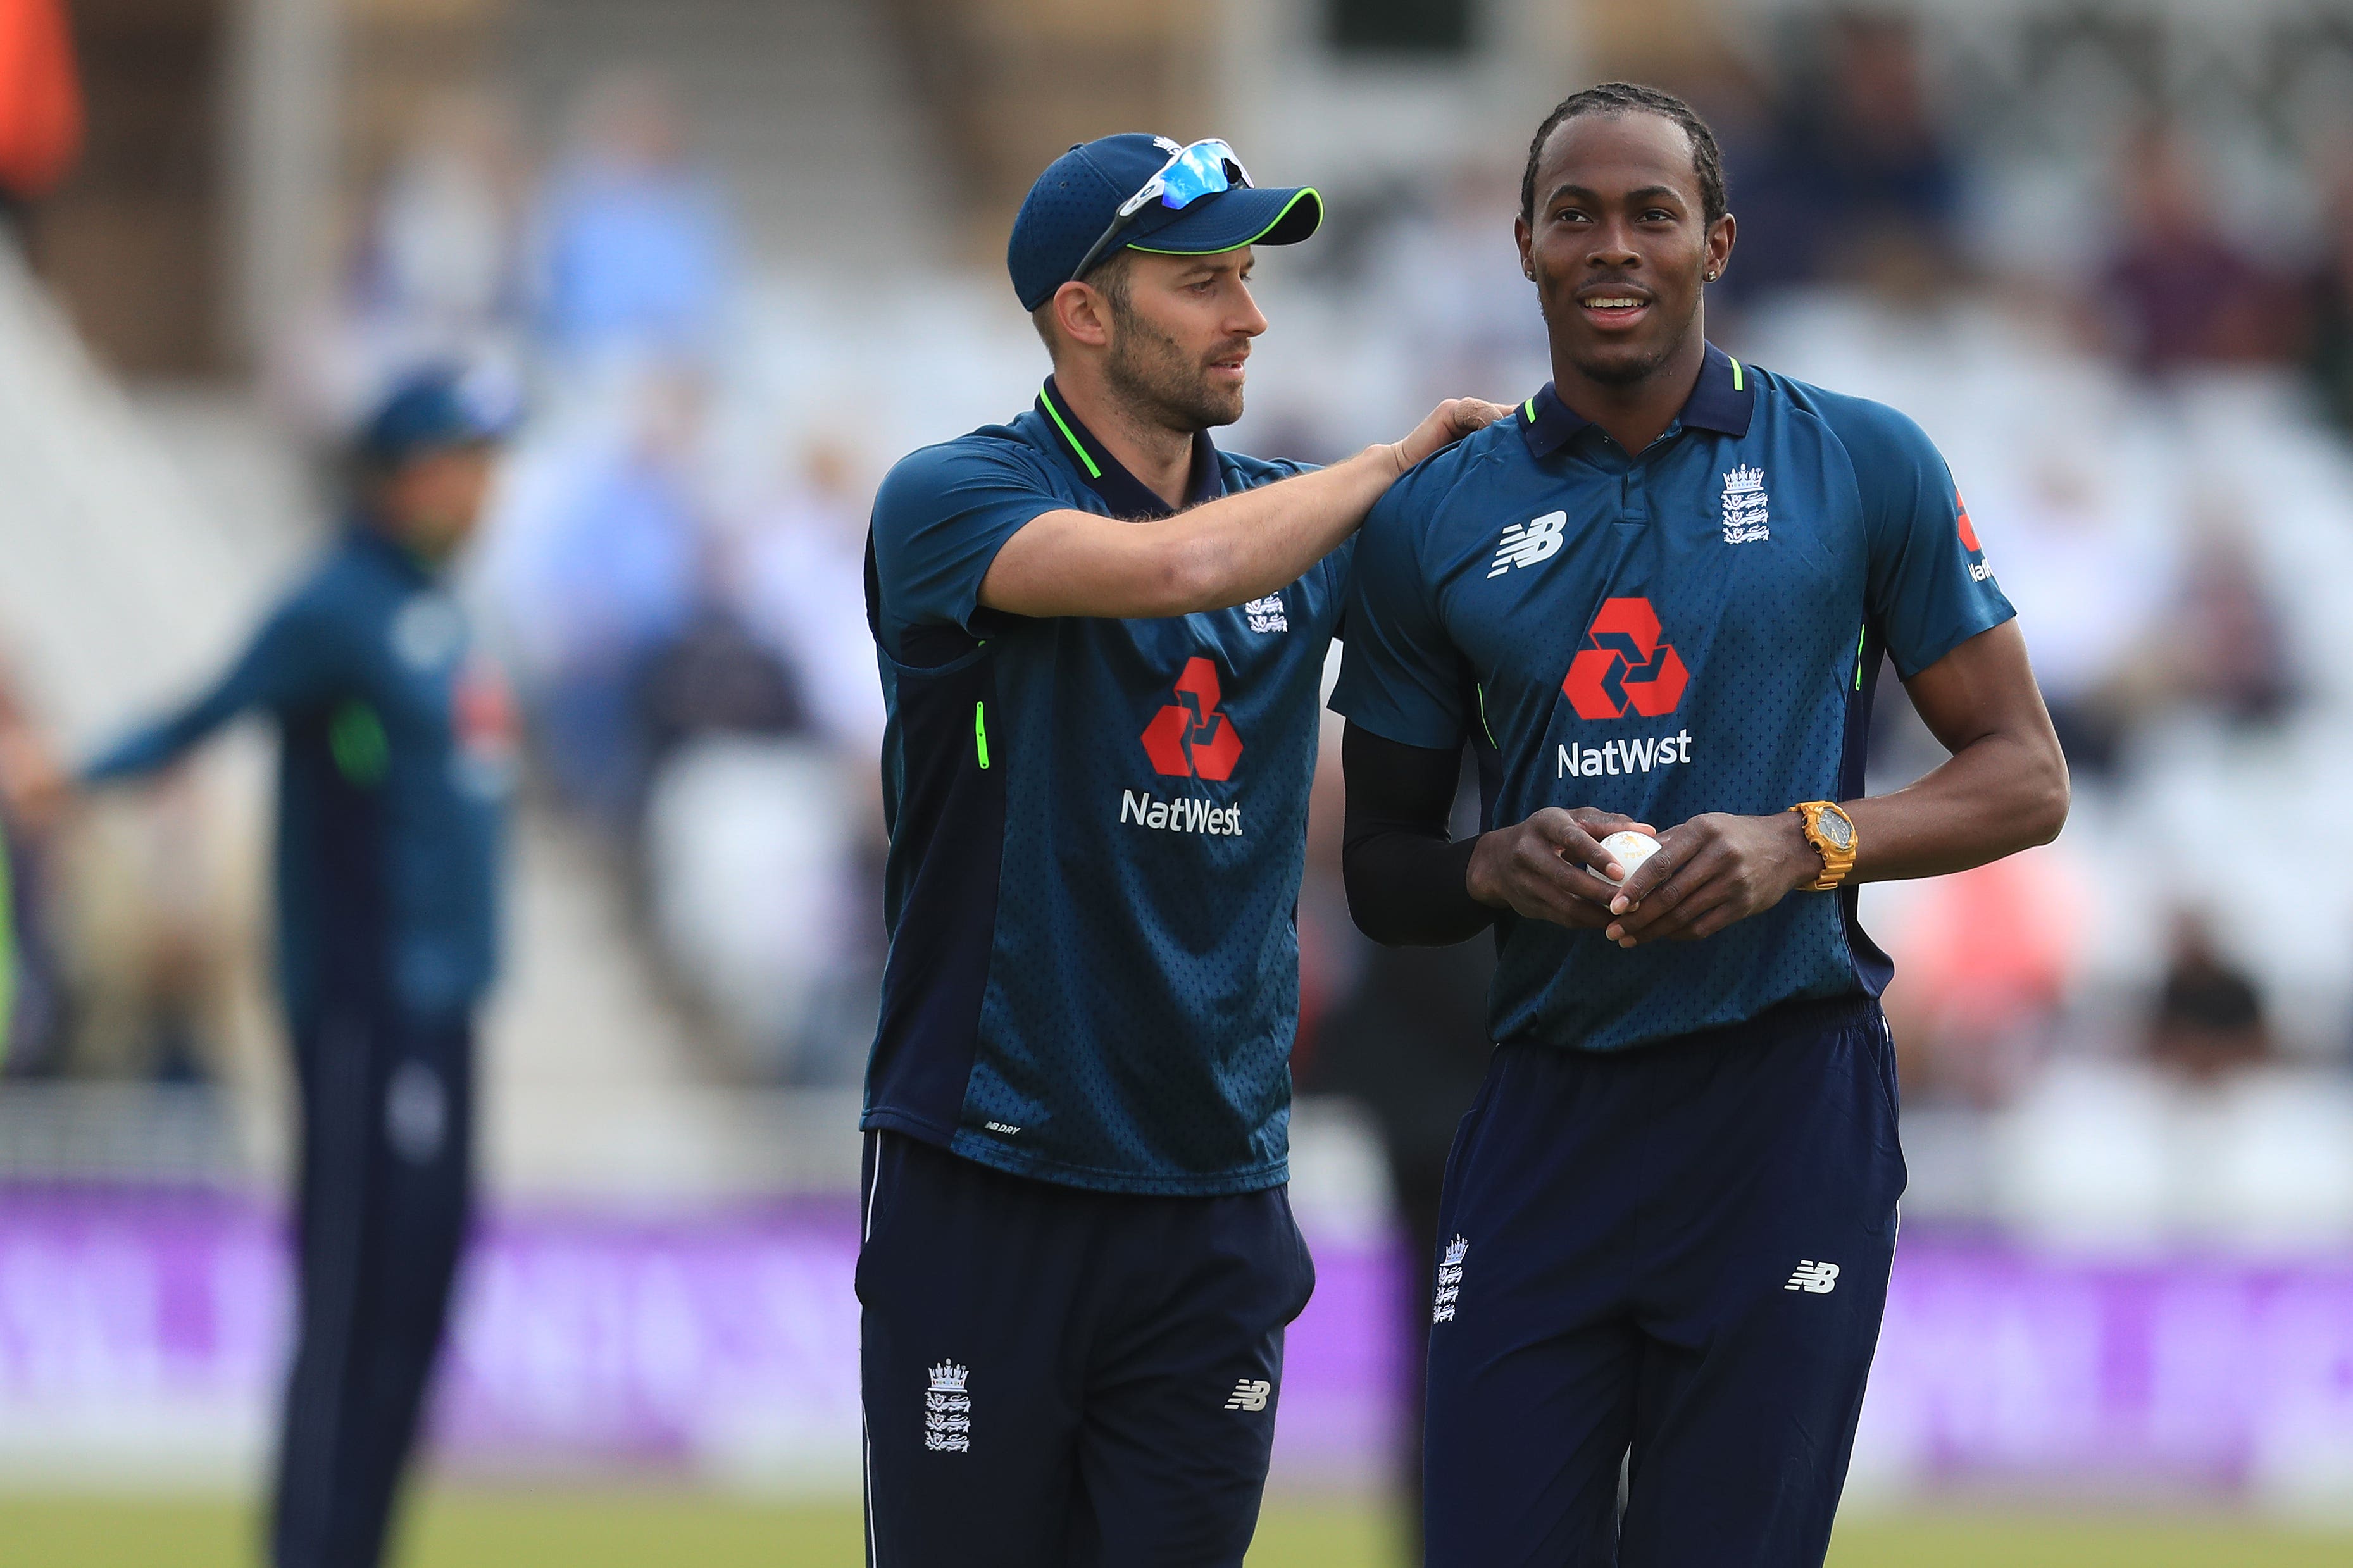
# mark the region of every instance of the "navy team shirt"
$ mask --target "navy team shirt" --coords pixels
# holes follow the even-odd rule
[[[1469,739],[1487,763],[1486,827],[1516,824],[1545,806],[1604,808],[1665,830],[1704,812],[1768,815],[1802,801],[1861,796],[1872,691],[1883,651],[1907,679],[1970,637],[2010,618],[1945,463],[1917,425],[1891,408],[1746,367],[1711,346],[1695,388],[1674,423],[1646,451],[1631,456],[1545,387],[1517,413],[1417,467],[1374,508],[1360,536],[1346,658],[1332,707],[1373,733],[1411,746],[1453,750]],[[1599,1051],[1632,1047],[1746,1019],[1788,999],[1879,994],[1893,967],[1857,923],[1855,889],[1793,892],[1776,907],[1704,941],[1618,948],[1599,932],[1501,915],[1490,1024],[1493,1039]]]
[[[977,595],[997,551],[1028,521],[1051,510],[1151,520],[1170,510],[1080,423],[1050,379],[1029,413],[903,458],[878,491],[870,542],[868,596],[889,716],[883,752],[890,947],[862,1126],[902,1132],[1001,1170],[1082,1187],[1145,1194],[1222,1194],[1262,1189],[1287,1180],[1288,1061],[1297,1013],[1296,898],[1317,740],[1320,672],[1346,592],[1345,547],[1276,594],[1229,609],[1160,619],[1026,618],[981,608]],[[1287,478],[1302,467],[1226,453],[1196,437],[1187,504]]]
[[[433,1023],[467,1016],[492,982],[496,967],[497,879],[501,824],[512,771],[512,710],[496,670],[472,652],[466,616],[432,569],[377,529],[357,521],[270,615],[236,665],[208,691],[156,723],[124,737],[83,771],[92,784],[156,772],[246,710],[264,710],[281,726],[276,863],[279,977],[292,1023],[307,1028],[339,1010],[396,1011]]]

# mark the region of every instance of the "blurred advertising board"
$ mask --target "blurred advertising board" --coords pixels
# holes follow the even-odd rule
[[[1905,1235],[1853,1469],[1857,1498],[1990,1485],[2109,1493],[2156,1489],[2325,1511],[2353,1497],[2353,1256],[2267,1262],[2174,1257],[2116,1262],[2038,1252],[1995,1238]],[[855,1209],[848,1200],[809,1199],[681,1216],[550,1209],[497,1215],[483,1224],[468,1271],[436,1422],[442,1467],[478,1474],[654,1469],[759,1489],[845,1490],[855,1484],[860,1422]],[[265,1460],[290,1299],[280,1214],[264,1204],[215,1193],[22,1187],[0,1193],[0,1461],[16,1483],[248,1479]],[[1398,1250],[1364,1238],[1312,1237],[1320,1270],[1316,1299],[1291,1335],[1281,1408],[1279,1474],[1294,1483],[1375,1485],[1391,1473],[1412,1271]],[[971,1385],[979,1412],[987,1368],[976,1364]]]

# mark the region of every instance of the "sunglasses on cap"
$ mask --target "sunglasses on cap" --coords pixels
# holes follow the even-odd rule
[[[1252,184],[1247,171],[1226,141],[1209,138],[1175,151],[1166,163],[1120,205],[1113,221],[1092,246],[1071,274],[1072,279],[1084,278],[1155,197],[1168,210],[1182,210],[1202,197]]]

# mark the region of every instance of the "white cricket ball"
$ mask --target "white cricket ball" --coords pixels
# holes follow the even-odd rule
[[[1661,847],[1659,841],[1646,833],[1626,830],[1609,835],[1601,840],[1601,845],[1630,875]]]

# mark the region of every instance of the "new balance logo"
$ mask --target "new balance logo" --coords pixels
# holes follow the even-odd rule
[[[1802,1260],[1783,1289],[1787,1290],[1828,1295],[1834,1290],[1841,1270],[1836,1263]]]
[[[1271,1384],[1268,1380],[1246,1378],[1239,1381],[1234,1390],[1226,1402],[1224,1408],[1229,1411],[1262,1412],[1266,1409],[1271,1394]]]
[[[1495,558],[1487,576],[1492,579],[1515,567],[1530,566],[1556,554],[1562,546],[1567,513],[1558,510],[1524,524],[1513,523],[1503,528]]]
[[[1432,1316],[1433,1324],[1453,1321],[1455,1317],[1463,1275],[1463,1265],[1471,1243],[1458,1234],[1446,1245],[1437,1274]]]

